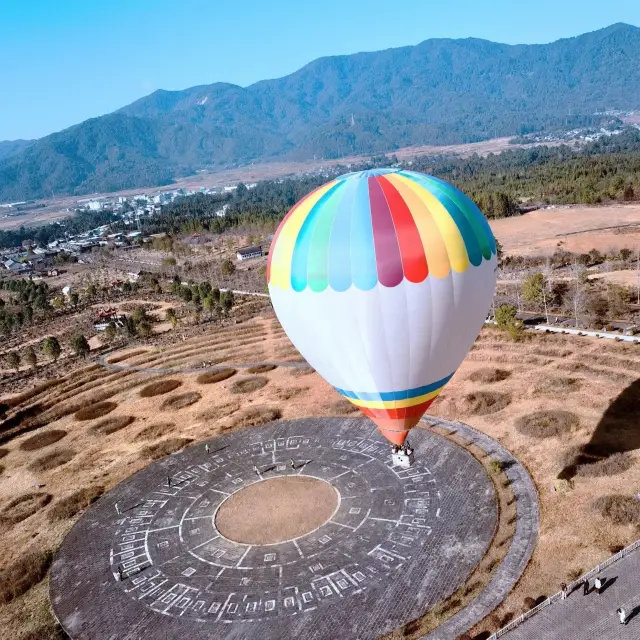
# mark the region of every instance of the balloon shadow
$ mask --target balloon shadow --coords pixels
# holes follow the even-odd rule
[[[622,392],[611,404],[602,417],[588,443],[578,449],[574,457],[558,475],[559,479],[571,480],[576,474],[579,468],[602,461],[616,454],[629,452],[640,449],[640,422],[637,417],[640,413],[640,378],[628,386]]]

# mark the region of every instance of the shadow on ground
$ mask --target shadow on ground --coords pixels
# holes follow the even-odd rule
[[[558,475],[559,479],[571,480],[577,473],[579,468],[602,462],[614,455],[629,452],[640,449],[640,383],[640,378],[626,388],[612,403],[606,411],[595,429],[589,442],[578,449],[573,459],[569,462]]]

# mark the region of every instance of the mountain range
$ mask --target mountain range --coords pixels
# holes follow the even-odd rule
[[[598,123],[601,111],[640,109],[640,28],[618,23],[598,31],[542,45],[506,45],[473,38],[457,40],[431,39],[414,46],[317,59],[286,77],[258,82],[245,88],[225,83],[198,86],[180,91],[158,91],[116,111],[34,141],[0,142],[0,201],[42,197],[54,192],[77,194],[163,184],[202,168],[217,168],[273,159],[335,158],[351,154],[380,153],[411,145],[460,143],[537,131]]]

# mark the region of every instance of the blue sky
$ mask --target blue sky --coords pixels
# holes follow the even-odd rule
[[[223,80],[244,86],[259,80],[287,75],[317,57],[415,44],[432,37],[478,37],[511,44],[548,42],[621,22],[640,25],[640,2],[636,0],[538,0],[523,3],[510,0],[405,0],[401,4],[388,0],[206,0],[0,0],[0,140],[39,137],[116,109],[156,89],[179,89]]]

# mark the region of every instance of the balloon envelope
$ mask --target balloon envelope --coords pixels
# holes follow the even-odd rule
[[[442,180],[415,172],[392,169],[378,169],[344,175],[311,192],[291,209],[275,233],[270,250],[267,271],[268,286],[274,309],[289,338],[313,368],[376,424],[382,433],[392,442],[400,445],[457,369],[479,333],[492,300],[496,279],[496,244],[489,225],[477,206],[463,193]]]

